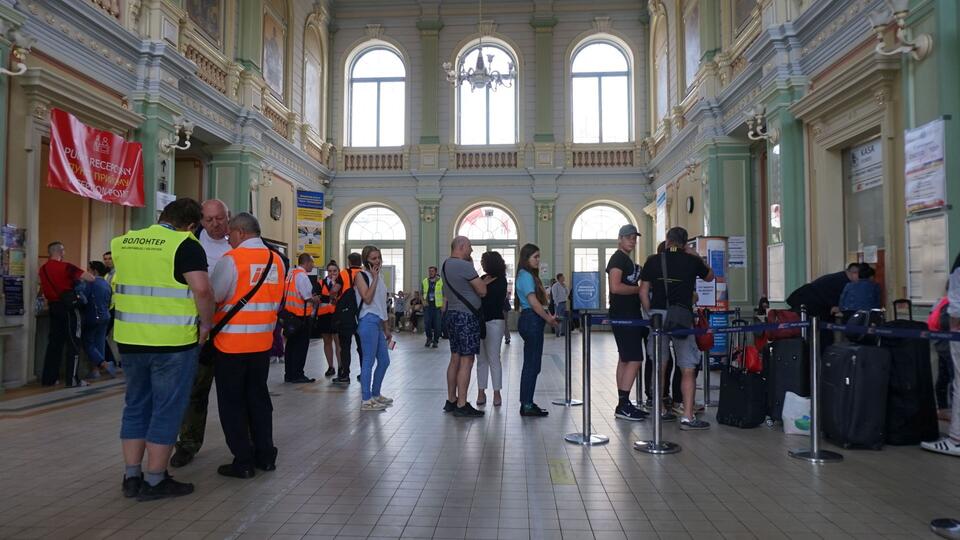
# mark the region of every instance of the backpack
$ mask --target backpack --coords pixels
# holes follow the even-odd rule
[[[353,282],[355,274],[348,269],[349,288],[348,289],[349,294],[342,292],[336,304],[335,314],[337,324],[342,328],[355,328],[358,324],[358,320],[360,308]],[[357,273],[362,275],[369,286],[369,280],[364,273],[361,271]]]

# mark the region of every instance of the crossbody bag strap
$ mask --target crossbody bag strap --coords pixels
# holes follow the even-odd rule
[[[670,305],[669,297],[668,280],[669,282],[666,261],[666,251],[661,252],[661,266],[664,285],[665,291],[665,304],[668,309]]]
[[[482,319],[480,311],[472,306],[452,285],[451,290],[454,294],[471,312],[475,316]],[[442,265],[441,271],[443,278],[444,282],[449,283],[449,281],[445,273],[445,268],[446,260]]]
[[[252,289],[241,298],[211,330],[208,339],[212,340],[214,336],[222,330],[229,322],[253,297],[259,290],[272,269],[274,257],[272,250],[267,249],[270,255],[268,261],[258,281]]]

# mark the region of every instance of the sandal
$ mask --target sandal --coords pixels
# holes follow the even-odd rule
[[[502,402],[502,400],[498,394],[499,393],[495,393],[493,404],[496,408],[497,407],[501,406]]]
[[[478,397],[475,402],[477,406],[481,406],[486,404],[486,395],[484,394],[480,394],[482,395],[478,395]]]

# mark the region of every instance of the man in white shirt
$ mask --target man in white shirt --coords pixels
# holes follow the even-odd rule
[[[170,463],[172,467],[182,467],[190,462],[203,444],[210,392],[214,378],[214,366],[200,363],[197,369],[188,407],[184,415],[175,451]],[[201,206],[202,217],[201,222],[203,229],[198,238],[207,258],[208,272],[212,272],[220,260],[231,248],[228,238],[229,209],[224,202],[218,199],[210,199],[203,202]]]
[[[561,273],[556,275],[556,282],[550,288],[550,294],[555,306],[555,314],[557,318],[567,318],[567,300],[569,292],[565,284],[565,276]],[[563,335],[564,329],[568,328],[568,321],[565,320],[563,324],[555,326],[553,329],[556,337]]]
[[[320,297],[313,294],[313,286],[309,279],[308,275],[314,268],[314,259],[309,253],[301,253],[298,258],[298,266],[291,271],[288,277],[289,282],[286,294],[285,310],[302,317],[309,321],[311,315],[320,304]],[[284,381],[290,383],[313,383],[316,379],[305,376],[304,369],[310,342],[310,324],[306,321],[298,331],[286,334],[285,361]]]

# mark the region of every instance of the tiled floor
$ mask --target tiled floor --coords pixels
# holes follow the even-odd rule
[[[563,442],[563,435],[581,428],[581,410],[549,406],[549,419],[525,419],[516,414],[522,342],[515,333],[513,345],[506,346],[505,405],[474,421],[444,415],[446,352],[422,348],[421,336],[400,335],[383,393],[396,398],[396,406],[383,413],[359,411],[359,384],[343,390],[324,383],[300,387],[282,384],[282,369],[275,365],[271,371],[278,469],[245,481],[218,477],[215,466],[229,461],[213,401],[206,444],[194,462],[174,475],[197,484],[194,496],[146,504],[128,500],[120,495],[121,463],[118,436],[122,397],[116,388],[69,390],[2,403],[0,410],[0,538],[330,538],[339,537],[529,539],[710,538],[834,538],[931,537],[926,525],[933,516],[960,516],[960,460],[926,453],[915,447],[888,447],[879,452],[844,450],[845,462],[817,467],[787,457],[787,449],[806,444],[806,438],[790,437],[765,427],[745,431],[716,425],[707,432],[679,432],[675,424],[664,425],[665,438],[683,445],[680,454],[656,457],[633,451],[632,442],[651,433],[651,424],[613,420],[615,348],[610,334],[595,334],[593,382],[594,430],[610,436],[610,445],[586,449]],[[549,338],[536,398],[542,406],[562,395],[562,340]],[[314,345],[308,371],[314,375],[322,372],[322,350]],[[88,390],[80,399],[65,399]]]

